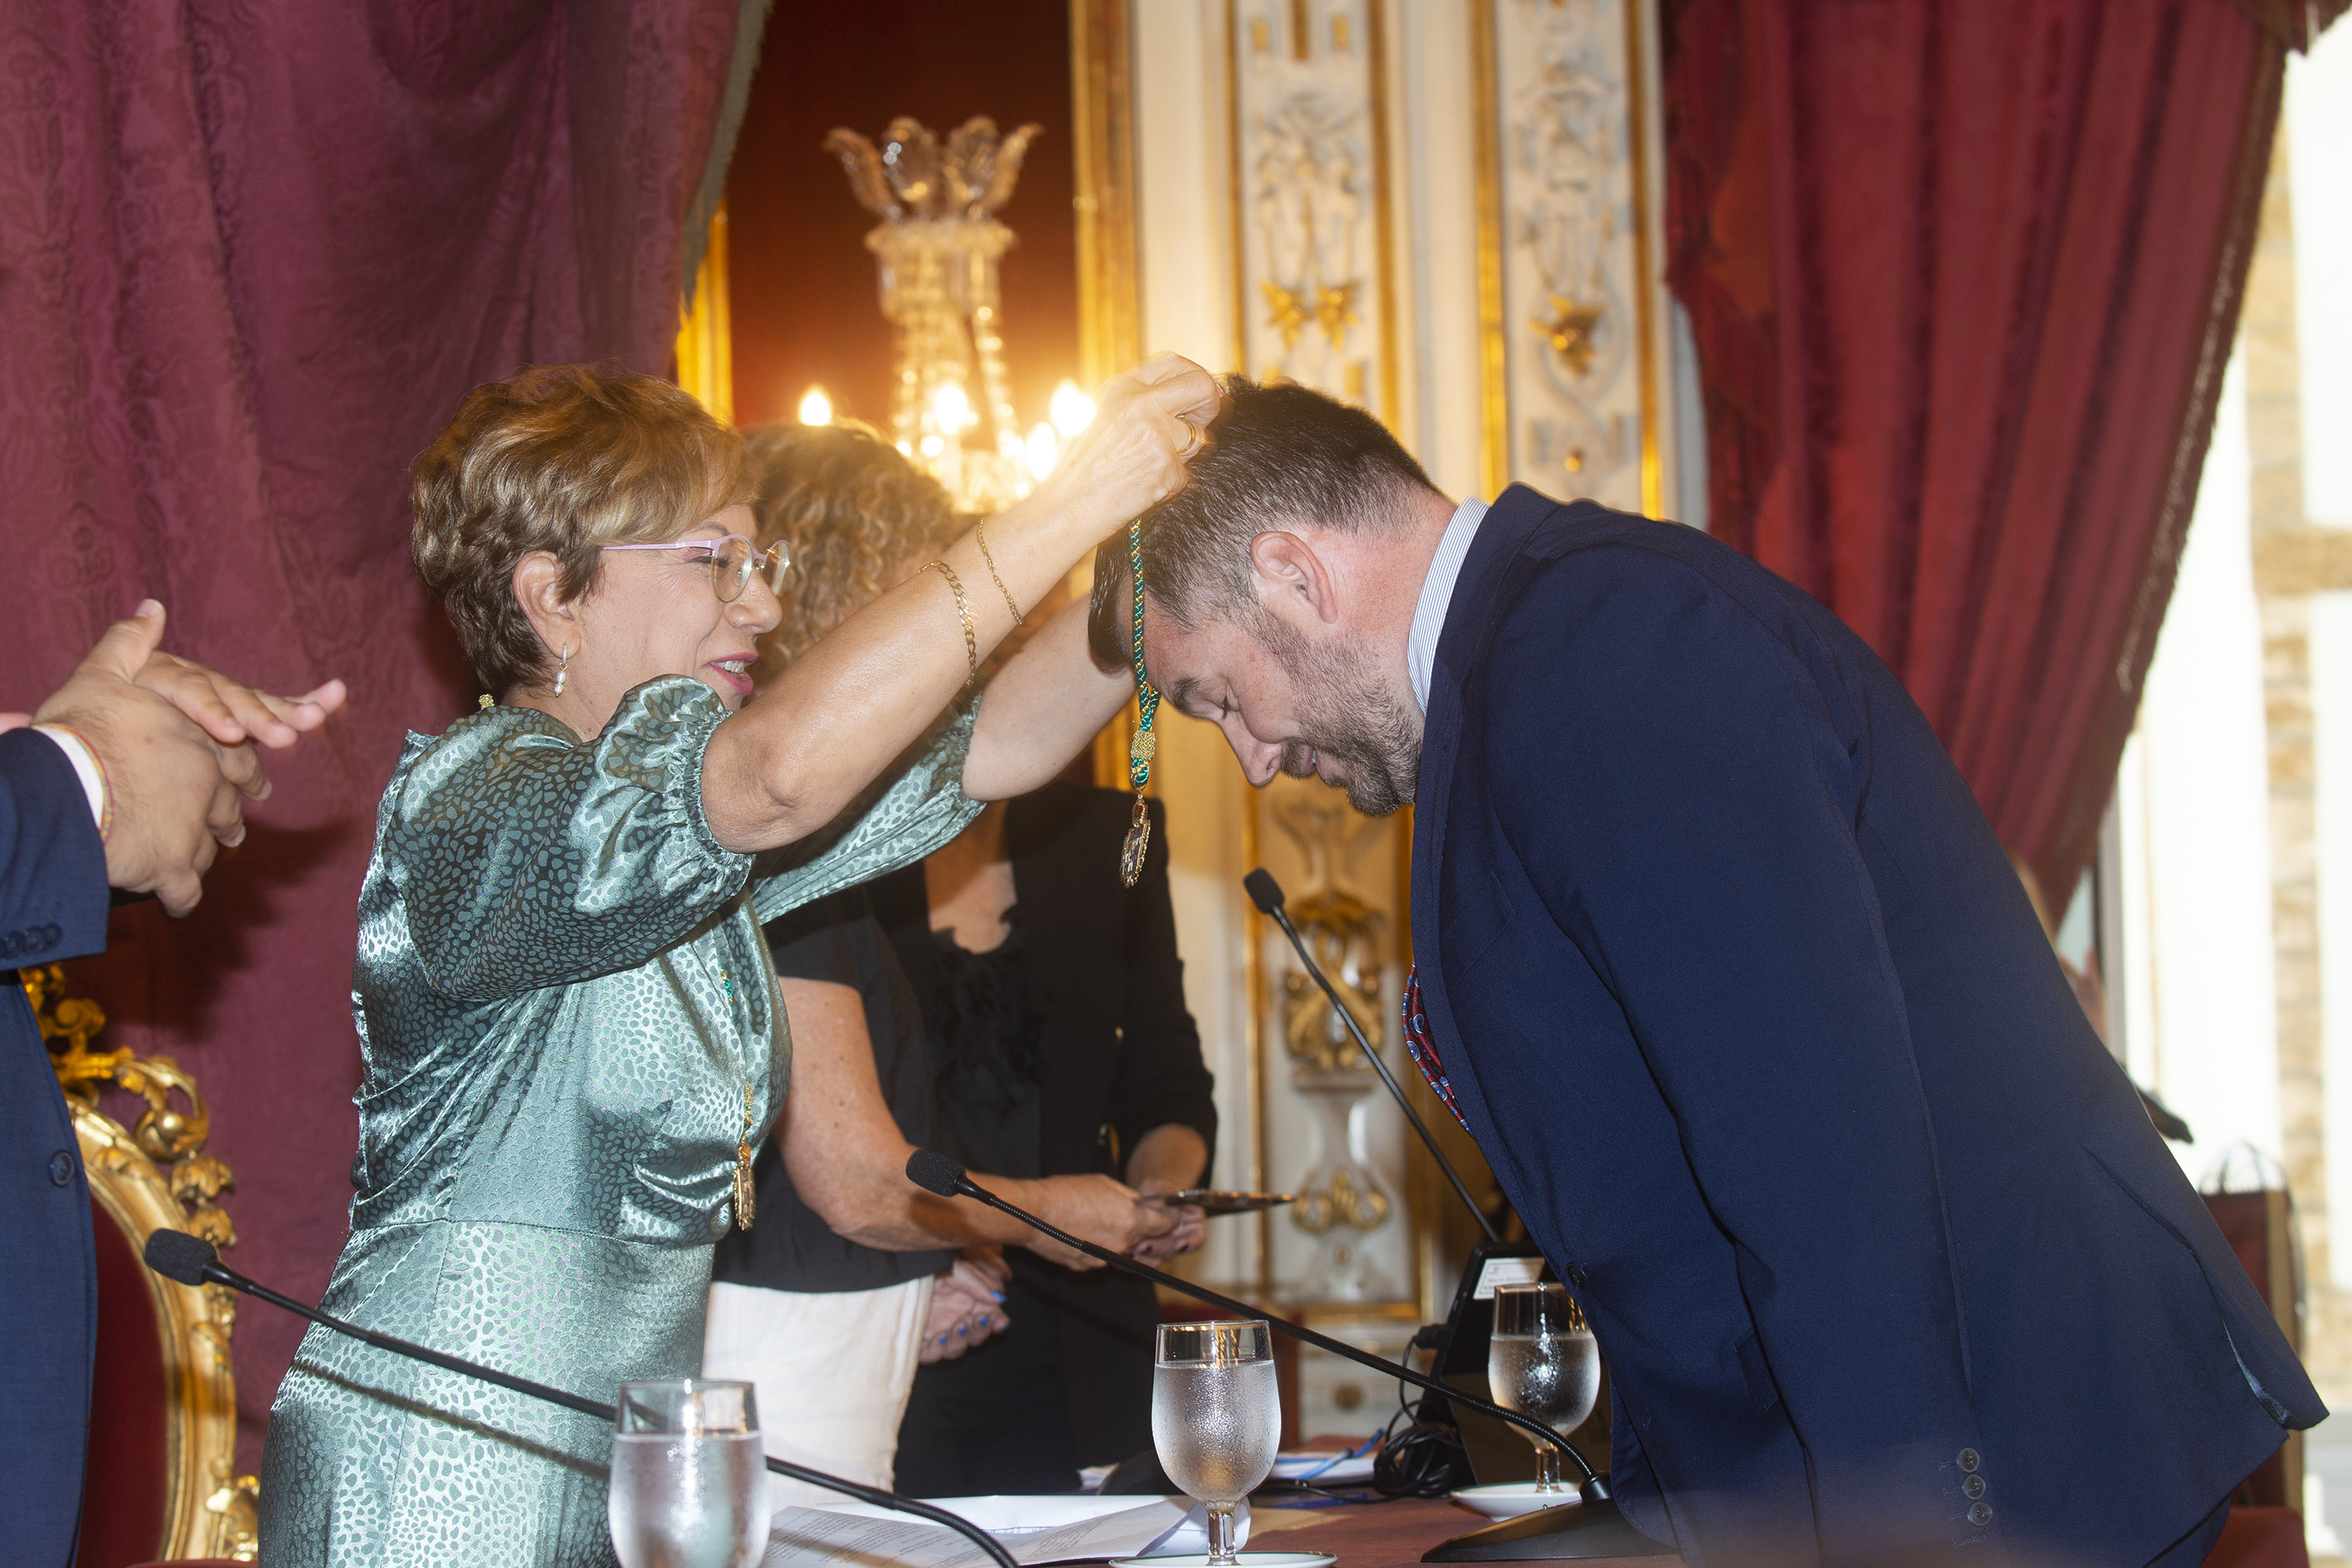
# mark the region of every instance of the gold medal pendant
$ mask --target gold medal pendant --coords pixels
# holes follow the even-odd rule
[[[1130,826],[1125,839],[1121,860],[1121,875],[1124,887],[1130,889],[1136,886],[1141,875],[1150,837],[1150,826],[1145,796],[1139,791],[1135,796]]]
[[[747,1142],[740,1142],[733,1180],[736,1227],[747,1231],[752,1228],[754,1218],[754,1188],[751,1176],[751,1152]]]
[[[747,1139],[752,1121],[752,1088],[748,1082],[745,1086],[744,1134],[740,1138],[733,1174],[733,1198],[736,1227],[747,1231],[753,1227],[756,1189],[752,1178],[752,1152]]]

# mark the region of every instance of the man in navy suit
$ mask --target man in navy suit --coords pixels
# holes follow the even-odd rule
[[[2140,1564],[2201,1561],[2238,1481],[2325,1409],[2283,1335],[2081,1012],[2000,846],[1917,707],[1869,648],[1816,601],[1704,533],[1510,488],[1493,505],[1447,500],[1372,417],[1303,389],[1239,384],[1189,487],[1142,521],[1147,672],[1170,703],[1222,727],[1253,783],[1313,773],[1373,814],[1416,801],[1412,902],[1417,993],[1432,1073],[1595,1331],[1613,1379],[1612,1484],[1631,1521],[1696,1563]],[[1094,647],[1106,666],[1126,658],[1129,578],[1122,553],[1099,563]]]
[[[152,601],[109,630],[70,679],[33,714],[0,714],[0,982],[9,994],[0,997],[0,1536],[9,1563],[70,1564],[78,1536],[96,1319],[90,1198],[68,1112],[15,970],[102,951],[111,889],[156,896],[173,915],[185,914],[201,898],[201,878],[220,848],[243,839],[242,802],[268,793],[253,742],[286,747],[342,701],[340,681],[296,700],[268,697],[157,650],[165,617]]]

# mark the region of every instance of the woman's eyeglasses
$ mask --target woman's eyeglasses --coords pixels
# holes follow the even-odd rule
[[[724,604],[737,600],[756,574],[764,579],[772,593],[781,595],[782,580],[791,563],[785,545],[780,542],[764,551],[756,551],[751,539],[730,534],[717,539],[607,545],[601,549],[616,552],[656,551],[680,551],[689,552],[689,559],[708,567],[716,596]]]

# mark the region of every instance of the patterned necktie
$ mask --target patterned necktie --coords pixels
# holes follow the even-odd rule
[[[1409,969],[1403,990],[1402,1005],[1403,1037],[1407,1051],[1432,1089],[1464,1127],[1468,1130],[1430,1033],[1423,1009],[1416,963]]]

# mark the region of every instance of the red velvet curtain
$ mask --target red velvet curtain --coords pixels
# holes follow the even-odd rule
[[[174,1052],[210,1093],[212,1149],[235,1169],[238,1266],[299,1296],[319,1291],[345,1234],[358,1053],[348,1005],[357,896],[379,796],[405,730],[438,731],[470,704],[470,680],[408,564],[405,469],[470,386],[532,362],[602,360],[666,374],[679,313],[683,231],[711,145],[740,20],[765,11],[755,0],[13,0],[0,8],[0,551],[8,580],[0,623],[0,709],[30,707],[62,677],[103,625],[151,593],[172,612],[165,647],[289,691],[337,674],[352,684],[351,714],[272,766],[277,786],[245,847],[222,858],[193,918],[170,922],[152,905],[118,911],[109,954],[74,966],[72,990],[104,1003],[113,1045]],[[240,1406],[264,1415],[299,1330],[281,1314],[247,1310],[236,1330]]]
[[[1690,314],[1702,366],[1710,465],[1709,527],[1835,608],[1902,676],[1950,750],[2006,846],[2062,901],[2089,859],[2172,583],[2234,326],[2282,80],[2282,45],[2230,0],[1664,0],[1670,282]]]

